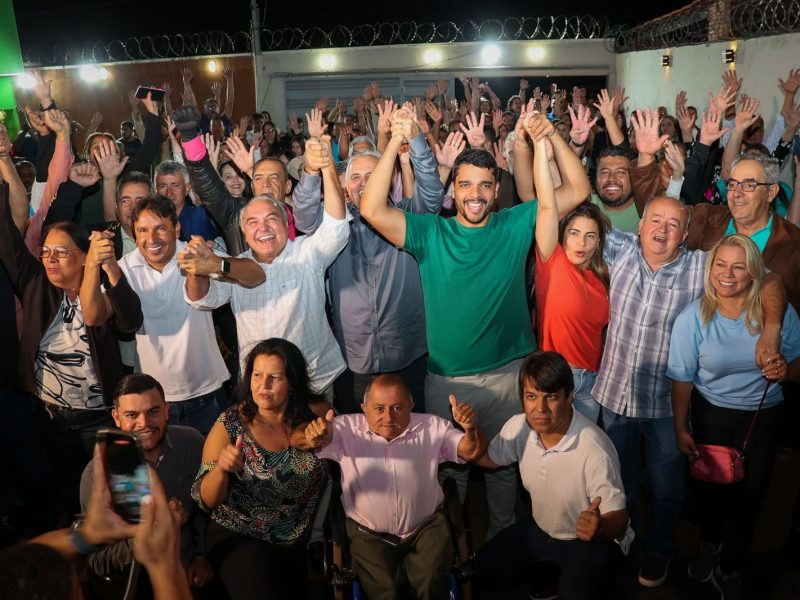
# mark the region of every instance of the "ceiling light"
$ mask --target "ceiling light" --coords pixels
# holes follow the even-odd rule
[[[319,65],[324,69],[329,70],[334,68],[336,64],[336,59],[334,55],[328,54],[322,54],[319,59]]]
[[[528,55],[529,59],[535,62],[538,62],[544,59],[545,51],[543,47],[539,46],[533,46],[528,49]]]
[[[489,44],[484,47],[481,54],[483,62],[490,65],[496,63],[499,59],[501,55],[501,51],[499,47],[493,44]]]
[[[442,61],[443,56],[440,50],[436,49],[430,49],[426,50],[423,57],[426,64],[433,64],[438,63]]]

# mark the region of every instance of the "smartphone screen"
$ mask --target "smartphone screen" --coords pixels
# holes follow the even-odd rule
[[[138,440],[134,434],[115,430],[104,429],[98,432],[98,442],[104,442],[103,457],[106,475],[115,511],[124,519],[131,523],[138,523],[140,519],[140,506],[142,497],[150,493],[149,477],[148,472]]]
[[[138,86],[135,96],[138,99],[145,99],[150,92],[152,101],[163,101],[165,94],[165,90],[160,88],[151,87],[143,86]]]

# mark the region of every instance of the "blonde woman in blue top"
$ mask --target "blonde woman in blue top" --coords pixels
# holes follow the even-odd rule
[[[787,307],[782,327],[780,354],[774,355],[763,370],[755,364],[755,346],[764,325],[760,293],[765,271],[761,256],[755,244],[746,236],[737,234],[723,238],[711,248],[705,270],[705,291],[702,297],[686,307],[674,324],[670,346],[667,376],[673,380],[672,399],[676,438],[679,450],[692,460],[697,454],[696,444],[721,445],[741,449],[768,380],[772,382],[754,426],[746,452],[745,475],[743,481],[723,485],[695,481],[704,517],[701,524],[704,543],[689,568],[692,577],[706,581],[710,579],[726,598],[742,592],[741,573],[747,561],[755,520],[770,473],[776,448],[777,428],[782,419],[784,395],[779,381],[800,379],[800,319],[791,304]]]

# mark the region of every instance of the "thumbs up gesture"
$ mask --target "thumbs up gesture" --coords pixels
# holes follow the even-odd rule
[[[328,444],[332,441],[333,433],[333,428],[334,412],[331,408],[327,412],[324,418],[320,417],[309,423],[305,431],[306,438],[312,448],[319,448]]]
[[[578,539],[585,541],[590,541],[594,539],[597,534],[601,520],[601,516],[599,508],[602,498],[596,496],[587,509],[581,512],[577,522],[576,531]]]
[[[449,400],[454,421],[464,429],[464,431],[469,432],[477,426],[477,416],[474,410],[468,405],[463,403],[459,404],[455,395],[450,393]]]
[[[242,452],[243,442],[242,435],[238,435],[235,444],[228,444],[222,451],[217,461],[217,465],[224,473],[238,472],[244,469],[244,462]]]

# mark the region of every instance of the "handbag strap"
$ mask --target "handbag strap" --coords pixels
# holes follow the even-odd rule
[[[764,402],[771,383],[771,381],[767,380],[759,405],[757,410],[752,419],[746,436],[743,443],[742,448],[743,454],[749,442],[759,413],[762,407]]]

